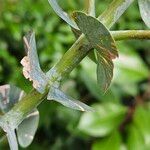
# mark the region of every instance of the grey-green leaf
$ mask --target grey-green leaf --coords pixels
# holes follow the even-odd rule
[[[121,123],[124,119],[125,115],[127,111],[127,109],[123,106],[119,104],[111,103],[103,103],[101,104],[97,104],[93,105],[95,112],[86,112],[82,115],[78,126],[79,130],[80,130],[88,135],[95,137],[102,137],[107,135],[111,133],[116,129],[118,128]]]
[[[150,28],[150,0],[138,0],[139,7],[141,16],[146,25]]]
[[[33,81],[33,86],[38,92],[43,93],[44,93],[46,85],[47,85],[48,80],[46,76],[42,70],[41,70],[38,58],[36,46],[35,37],[34,31],[33,33],[32,31],[30,32],[24,37],[24,41],[25,49],[27,53],[27,57],[26,55],[21,61],[22,66],[23,64],[23,73],[25,77],[26,78],[30,80],[31,81]]]
[[[101,91],[105,92],[108,88],[111,82],[113,75],[113,64],[112,59],[116,58],[118,55],[118,53],[114,40],[111,35],[107,28],[100,22],[97,19],[87,15],[81,12],[75,12],[74,14],[74,18],[78,26],[82,33],[84,33],[86,37],[90,43],[97,51],[97,64],[98,62],[97,71],[97,76],[98,82],[100,86]]]
[[[28,115],[18,127],[17,131],[19,144],[23,147],[26,147],[31,144],[31,143],[33,139],[38,126],[39,120],[39,113],[37,109],[35,109],[30,113]],[[1,110],[4,114],[8,112],[25,94],[22,90],[15,86],[11,85],[2,85],[4,86],[0,86],[0,108]],[[9,128],[3,122],[5,121],[0,120],[0,125],[7,134],[8,140],[10,144],[10,147],[13,142],[15,147],[15,137],[13,131]],[[14,139],[12,137],[13,135]]]
[[[23,122],[18,126],[17,131],[18,140],[19,144],[23,147],[26,147],[30,145],[33,140],[34,137],[37,129],[38,128],[39,118],[39,113],[37,109],[34,110],[27,116],[25,120],[23,120]]]
[[[77,25],[75,23],[69,16],[66,12],[64,12],[62,8],[58,5],[57,0],[48,0],[49,3],[57,15],[70,25],[72,27],[76,29],[78,29]]]
[[[10,110],[20,98],[23,94],[23,92],[18,88],[12,85],[2,85],[4,86],[0,86],[0,109],[3,114],[4,114]],[[16,137],[15,132],[15,131],[10,129],[9,127],[4,124],[2,120],[0,120],[0,125],[6,133],[6,134],[9,144],[11,150],[18,150],[18,146]]]
[[[65,93],[58,89],[54,87],[51,87],[49,92],[48,95],[47,99],[49,100],[53,100],[58,102],[67,107],[78,110],[83,111],[92,111],[92,108],[81,102],[72,98],[72,97],[66,95]]]
[[[127,146],[128,150],[149,150],[145,148],[147,147],[146,146],[144,140],[144,139],[139,130],[139,128],[138,128],[133,124],[131,125],[127,128],[127,134],[128,132],[127,137]]]
[[[74,12],[73,15],[74,19],[82,33],[85,34],[86,38],[87,38],[91,45],[99,51],[106,51],[110,54],[111,58],[116,58],[118,56],[118,52],[114,41],[110,33],[106,27],[99,21],[95,18],[91,16],[86,15],[85,13],[79,12]]]
[[[1,109],[2,113],[5,113],[9,111],[15,104],[16,103],[17,103],[19,99],[23,96],[24,92],[20,89],[15,86],[11,85],[2,85],[4,86],[0,86],[0,111]]]
[[[15,132],[14,130],[9,129],[5,132],[7,132],[7,136],[10,148],[10,150],[18,150],[18,145]]]
[[[98,83],[100,86],[100,90],[103,92],[105,92],[108,88],[110,86],[113,75],[113,70],[114,66],[112,61],[108,55],[103,53],[102,52],[100,56],[100,52],[97,52],[97,61],[98,59],[97,63],[98,61],[97,68],[97,79]]]

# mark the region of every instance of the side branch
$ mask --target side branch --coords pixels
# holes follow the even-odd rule
[[[150,39],[150,30],[127,30],[125,31],[111,31],[112,36],[113,36],[116,41],[124,40],[139,39],[143,40],[144,39]]]

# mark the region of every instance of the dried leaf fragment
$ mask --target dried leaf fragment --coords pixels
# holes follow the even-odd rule
[[[27,56],[25,56],[21,61],[22,66],[23,64],[23,74],[25,77],[26,78],[30,80],[31,81],[33,81],[33,86],[38,92],[43,93],[44,93],[46,85],[47,85],[48,81],[48,79],[43,71],[41,70],[38,58],[36,47],[35,36],[34,32],[30,32],[22,39],[24,39],[24,43],[26,52],[27,52]]]

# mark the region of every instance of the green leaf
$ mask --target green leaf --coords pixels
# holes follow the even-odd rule
[[[79,75],[81,79],[84,83],[88,89],[89,91],[92,95],[93,96],[98,100],[100,100],[102,96],[102,94],[96,80],[96,73],[95,75],[96,68],[96,64],[93,62],[89,62],[89,59],[85,58],[81,63],[82,68],[79,73]],[[89,66],[90,64],[90,68]]]
[[[36,47],[35,36],[34,32],[29,32],[24,38],[24,42],[26,53],[27,51],[27,56],[25,56],[21,61],[22,66],[23,64],[23,73],[25,77],[25,78],[30,79],[28,80],[33,81],[33,86],[38,92],[43,93],[44,93],[46,85],[47,85],[48,81],[48,80],[44,72],[41,70],[38,58]]]
[[[105,103],[101,104],[97,104],[93,105],[95,112],[85,112],[81,117],[78,127],[81,131],[91,136],[97,137],[101,137],[105,136],[109,134],[118,127],[123,120],[125,116],[127,109],[124,107],[118,104],[110,103]]]
[[[138,0],[139,7],[141,16],[146,25],[150,28],[150,0]]]
[[[108,88],[111,82],[113,75],[113,64],[112,59],[117,57],[118,56],[118,52],[114,41],[110,33],[106,27],[100,22],[97,19],[87,15],[81,12],[75,12],[73,15],[76,23],[77,23],[78,26],[82,33],[84,33],[86,37],[92,46],[93,47],[97,50],[97,59],[98,63],[97,72],[97,76],[98,82],[101,86],[99,87],[102,89],[100,90],[105,92]]]
[[[150,109],[146,107],[140,106],[138,106],[135,111],[133,118],[133,121],[135,125],[138,129],[143,137],[146,145],[149,146],[150,146],[150,126],[149,128],[150,124]]]
[[[146,149],[145,145],[144,140],[138,128],[137,128],[133,125],[131,125],[129,126],[127,132],[128,130],[127,141],[127,146],[128,150],[146,150]]]
[[[60,90],[54,87],[51,87],[49,91],[47,99],[49,100],[53,100],[58,102],[67,107],[78,110],[83,111],[92,111],[92,108],[81,102],[77,100],[75,100],[71,97],[64,94],[66,93],[64,93]]]
[[[89,59],[85,58],[81,63],[82,68],[79,73],[79,75],[81,79],[84,83],[88,89],[89,91],[92,95],[93,96],[98,100],[105,102],[111,101],[115,102],[119,102],[118,90],[117,89],[117,94],[116,91],[115,87],[111,86],[111,88],[104,94],[102,93],[98,84],[97,85],[95,70],[96,72],[96,64],[93,62],[89,62]],[[90,68],[89,66],[90,64]]]
[[[39,113],[37,109],[34,110],[27,116],[25,120],[23,120],[23,122],[19,125],[17,129],[18,141],[19,143],[22,147],[26,147],[30,145],[34,138],[36,131],[38,127],[39,121]]]
[[[122,44],[120,44],[119,43],[118,48],[122,50],[121,51],[119,55],[119,58],[114,61],[115,68],[114,69],[114,73],[113,82],[118,85],[119,85],[121,89],[122,89],[125,94],[125,92],[127,93],[134,96],[136,95],[138,91],[137,91],[138,86],[137,84],[143,80],[147,79],[149,76],[149,70],[146,65],[136,52],[130,47],[126,45]]]
[[[58,6],[57,0],[48,0],[49,3],[57,15],[70,25],[72,27],[76,29],[78,29],[77,25],[76,25],[66,12],[65,13],[59,5]]]
[[[94,143],[92,146],[92,150],[109,150],[113,148],[113,150],[120,150],[121,146],[121,137],[118,131],[113,132],[112,134],[105,138],[98,140],[95,142]]]

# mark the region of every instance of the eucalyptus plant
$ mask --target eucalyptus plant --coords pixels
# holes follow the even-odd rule
[[[23,37],[24,44],[25,46],[26,56],[20,61],[23,66],[23,76],[33,82],[33,90],[30,92],[25,94],[22,90],[14,86],[10,85],[6,85],[0,86],[0,108],[1,110],[0,125],[4,132],[3,137],[7,136],[10,147],[11,150],[18,150],[18,142],[22,147],[26,147],[30,145],[33,139],[38,126],[39,119],[39,115],[37,107],[44,99],[53,100],[58,102],[67,107],[78,110],[83,111],[95,111],[97,110],[79,101],[64,93],[60,88],[60,84],[64,77],[68,75],[81,61],[83,59],[87,56],[96,63],[97,67],[97,82],[99,86],[100,91],[105,94],[111,83],[113,77],[113,73],[114,67],[113,60],[120,56],[116,44],[117,41],[129,39],[150,39],[150,30],[132,30],[110,31],[111,28],[117,21],[126,10],[130,6],[134,0],[113,0],[112,2],[101,15],[96,18],[95,7],[95,0],[85,0],[86,10],[83,12],[79,11],[75,11],[70,15],[63,10],[56,0],[48,0],[51,7],[56,13],[62,19],[71,27],[72,31],[76,38],[76,40],[70,48],[56,64],[47,72],[43,72],[40,66],[36,45],[35,34],[32,30]],[[149,29],[150,26],[150,0],[138,0],[139,7],[142,19]],[[121,112],[124,113],[124,110]]]

